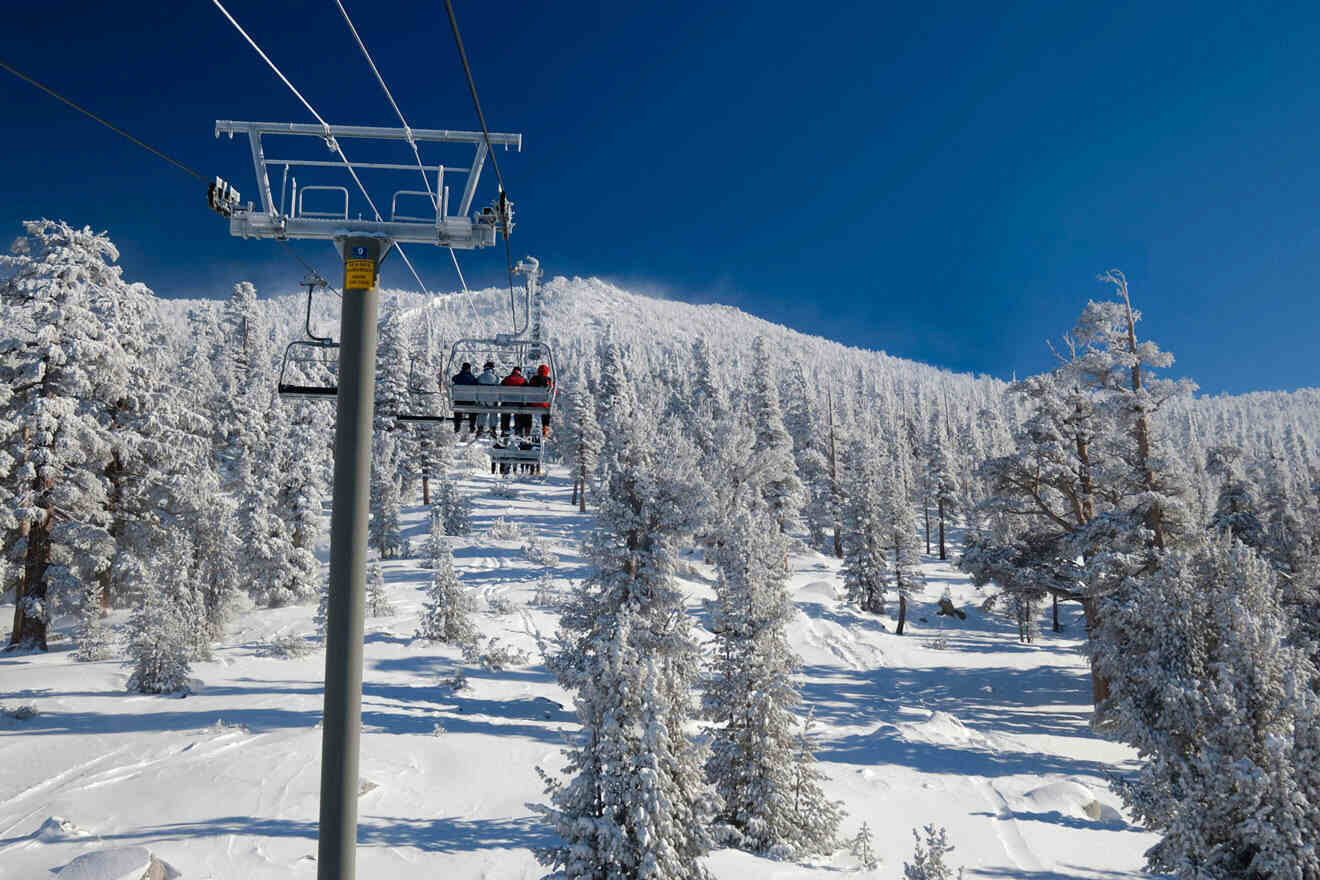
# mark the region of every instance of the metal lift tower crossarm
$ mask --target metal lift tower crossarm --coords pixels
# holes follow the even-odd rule
[[[269,166],[318,165],[323,163],[308,159],[267,159],[262,139],[266,135],[301,136],[321,138],[333,149],[337,138],[467,144],[474,146],[474,156],[469,168],[434,166],[423,169],[435,172],[438,201],[432,203],[433,216],[426,219],[396,215],[397,196],[417,194],[409,190],[396,191],[389,218],[350,221],[354,233],[388,238],[394,242],[431,244],[454,248],[470,249],[494,245],[501,218],[488,210],[469,217],[476,188],[488,153],[487,138],[482,132],[445,130],[218,120],[215,127],[216,135],[248,134],[261,206],[234,206],[228,214],[231,234],[240,237],[335,240],[343,237],[350,222],[346,205],[342,214],[302,213],[296,200],[283,212],[283,192],[278,207],[271,189]],[[456,213],[448,214],[448,188],[444,183],[445,174],[466,174]],[[522,134],[490,133],[489,144],[521,150]],[[413,171],[416,166],[393,166],[381,163],[335,162],[326,165]]]

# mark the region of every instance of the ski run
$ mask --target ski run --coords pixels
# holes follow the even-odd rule
[[[1038,878],[1140,877],[1141,853],[1157,839],[1124,820],[1104,774],[1131,765],[1132,752],[1091,734],[1088,670],[1076,636],[1083,622],[1069,610],[1064,635],[1045,634],[1033,645],[1018,644],[1013,623],[983,614],[977,607],[986,594],[948,564],[923,558],[926,587],[910,608],[907,633],[896,637],[892,622],[848,607],[837,560],[811,551],[791,558],[791,643],[803,662],[799,681],[816,723],[816,750],[827,796],[844,804],[840,838],[852,838],[866,822],[879,865],[867,872],[845,842],[837,853],[794,865],[723,848],[706,860],[715,877],[824,878],[855,871],[859,877],[899,877],[912,855],[914,826],[944,824],[956,848],[947,859],[975,877]],[[128,672],[119,660],[73,663],[68,650],[0,659],[4,703],[32,705],[34,717],[0,722],[0,877],[35,878],[91,852],[142,846],[190,878],[314,877],[323,652],[282,659],[271,645],[292,634],[315,647],[315,603],[244,612],[216,647],[213,661],[193,664],[193,692],[184,699],[125,694]],[[549,638],[558,624],[555,605],[584,570],[581,542],[592,520],[570,504],[571,486],[562,468],[554,468],[546,481],[517,484],[517,499],[494,497],[500,478],[473,472],[459,484],[472,499],[473,536],[451,538],[457,574],[476,602],[473,617],[481,633],[528,655],[528,662],[489,672],[464,662],[460,649],[414,641],[431,574],[420,555],[381,563],[392,615],[367,619],[358,875],[365,877],[533,878],[545,875],[531,849],[549,844],[548,828],[527,806],[546,800],[535,768],[560,770],[564,738],[578,727],[571,700],[538,658],[537,633]],[[687,553],[679,582],[689,614],[700,619],[716,573]],[[402,517],[405,538],[420,549],[428,532],[427,511],[415,504]],[[552,568],[534,563],[521,550],[534,535],[558,558]],[[946,587],[966,621],[936,614]],[[490,536],[499,519],[522,530],[518,538]],[[461,672],[469,683],[457,692],[448,683]],[[553,595],[536,596],[547,571]]]

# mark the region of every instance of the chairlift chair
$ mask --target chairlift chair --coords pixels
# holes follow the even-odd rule
[[[330,341],[312,340],[295,340],[286,346],[277,387],[279,396],[284,399],[333,400],[337,397],[338,344]]]
[[[302,280],[301,285],[308,287],[305,324],[306,338],[289,343],[285,350],[277,386],[278,395],[283,399],[322,400],[333,400],[337,398],[338,344],[332,338],[319,336],[312,332],[311,319],[313,290],[328,286],[323,278],[314,274]]]
[[[531,362],[529,356],[533,343],[529,340],[497,335],[495,339],[460,339],[453,344],[445,373],[445,381],[450,393],[450,411],[454,414],[489,414],[496,409],[500,415],[545,414],[555,398],[557,387],[554,383],[546,387],[494,385],[452,385],[452,376],[465,361],[475,364],[493,360],[501,370],[519,367],[526,373],[534,371],[539,364]],[[539,363],[549,365],[552,379],[557,378],[558,372],[552,348],[545,342],[535,343],[540,351]]]
[[[432,423],[449,421],[451,416],[434,413],[435,404],[416,407],[411,404],[417,399],[430,400],[438,398],[442,401],[448,395],[442,384],[434,380],[428,383],[419,374],[418,368],[419,362],[425,360],[421,355],[413,355],[410,360],[407,388],[410,400],[408,411],[400,411],[395,414],[396,421],[406,422]]]
[[[493,465],[499,465],[502,473],[509,473],[516,465],[535,465],[535,472],[542,473],[544,463],[544,445],[540,432],[535,432],[531,435],[506,437],[493,443],[486,451]]]

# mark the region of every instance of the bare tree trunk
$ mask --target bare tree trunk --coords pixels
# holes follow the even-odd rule
[[[1135,357],[1130,373],[1133,393],[1139,393],[1142,388],[1141,364],[1137,356],[1137,341],[1135,331],[1135,318],[1131,307],[1126,280],[1120,273],[1112,272],[1108,277],[1117,287],[1126,307],[1129,352]],[[1150,463],[1150,433],[1145,411],[1140,411],[1135,419],[1134,432],[1143,487],[1148,492],[1155,492],[1155,475]],[[1155,547],[1162,551],[1166,545],[1163,529],[1162,511],[1158,505],[1153,505],[1146,511],[1145,524],[1153,533]]]
[[[900,593],[899,602],[899,615],[896,630],[896,635],[903,635],[905,626],[907,606],[907,598]]]
[[[942,495],[938,500],[938,533],[939,557],[941,561],[946,561],[947,557],[945,527],[944,501]]]
[[[1061,632],[1061,627],[1059,619],[1059,602],[1057,592],[1052,592],[1052,628],[1055,633]]]
[[[1109,698],[1109,683],[1099,670],[1094,657],[1091,662],[1092,674],[1093,703],[1097,706]],[[1089,638],[1093,638],[1095,630],[1099,623],[1098,602],[1093,596],[1081,599]]]
[[[48,501],[43,511],[44,515],[29,531],[24,563],[24,597],[26,601],[36,600],[48,607],[48,584],[46,579],[51,547],[48,528],[53,516],[53,510]],[[47,650],[48,614],[38,618],[23,614],[20,623],[16,625],[12,642],[16,645],[31,645],[43,651]]]
[[[14,619],[11,631],[10,646],[18,646],[25,623],[25,616],[24,612],[25,582],[24,572],[19,571],[16,576],[15,591],[15,604]],[[28,525],[24,524],[20,532],[21,537],[26,537],[29,531]]]
[[[929,504],[927,498],[923,502],[924,527],[925,537],[926,555],[930,556],[931,550],[931,525]]]
[[[833,547],[836,558],[842,559],[844,555],[841,537],[841,523],[839,517],[840,500],[838,490],[837,456],[835,440],[835,431],[832,402],[832,395],[827,391],[829,419],[829,459],[831,486],[831,513],[833,520]]]

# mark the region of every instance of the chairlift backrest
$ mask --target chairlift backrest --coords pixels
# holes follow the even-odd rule
[[[337,395],[338,358],[339,344],[322,341],[295,340],[286,346],[277,387],[280,398],[292,399],[334,400]]]

